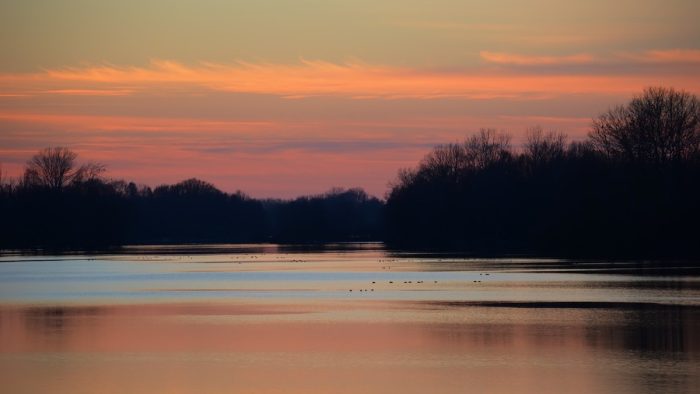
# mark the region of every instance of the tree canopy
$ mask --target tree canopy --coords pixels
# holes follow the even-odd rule
[[[72,183],[77,183],[97,178],[105,171],[105,166],[101,164],[91,162],[78,166],[76,160],[78,155],[73,151],[64,147],[49,147],[42,150],[33,156],[27,163],[22,181],[28,186],[39,186],[54,189],[60,189]]]
[[[589,139],[568,143],[565,135],[559,131],[544,132],[539,126],[529,130],[521,147],[510,147],[508,136],[498,135],[492,130],[483,130],[460,143],[437,146],[413,169],[401,169],[386,198],[387,242],[405,248],[457,249],[478,254],[534,253],[559,255],[642,256],[697,255],[700,251],[697,244],[695,227],[700,219],[700,165],[698,99],[688,93],[665,88],[650,88],[626,105],[614,108],[594,120]]]
[[[594,120],[590,138],[596,148],[610,157],[622,160],[659,164],[688,159],[700,153],[700,102],[697,97],[687,92],[663,87],[651,87],[625,105],[615,107],[602,114]]]

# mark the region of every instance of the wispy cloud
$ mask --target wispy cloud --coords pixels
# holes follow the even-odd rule
[[[264,94],[293,99],[321,96],[330,96],[357,99],[426,99],[457,98],[480,100],[501,98],[514,99],[534,99],[565,94],[591,93],[608,94],[628,94],[650,84],[666,84],[693,88],[692,77],[670,73],[666,75],[650,75],[560,74],[509,72],[503,69],[496,72],[487,68],[474,68],[456,72],[378,65],[356,62],[339,64],[322,61],[302,61],[296,64],[285,64],[236,62],[232,64],[204,63],[188,65],[172,61],[155,60],[145,67],[126,67],[107,65],[54,69],[34,74],[0,75],[0,86],[7,95],[36,95],[41,94],[115,96],[143,93],[169,94],[198,93],[209,91]],[[576,65],[600,62],[598,58],[588,54],[579,54],[563,56],[534,56],[485,51],[480,54],[486,62],[504,65],[540,67],[556,65]],[[697,61],[699,51],[647,51],[634,56],[628,55],[615,57],[626,61],[659,62]]]
[[[268,121],[223,120],[209,119],[179,118],[174,117],[166,118],[159,117],[87,115],[79,114],[27,112],[15,112],[0,111],[0,121],[39,125],[52,128],[67,130],[100,131],[115,131],[166,132],[170,133],[200,131],[198,132],[221,131],[235,132],[240,131],[255,131],[273,128],[277,123]]]
[[[235,62],[227,64],[202,62],[191,64],[159,60],[140,67],[105,64],[54,69],[22,74],[0,73],[0,144],[5,171],[18,176],[24,162],[35,150],[48,145],[67,145],[77,150],[83,157],[108,163],[112,175],[153,184],[178,180],[185,174],[211,180],[230,190],[240,187],[257,195],[291,195],[323,190],[331,185],[361,185],[380,195],[398,168],[412,165],[435,143],[459,140],[478,127],[496,127],[517,133],[534,124],[566,131],[573,140],[586,134],[590,119],[579,106],[591,107],[593,117],[603,97],[601,107],[637,93],[648,85],[676,86],[698,94],[700,82],[694,69],[700,51],[674,49],[607,55],[581,53],[561,56],[546,54],[516,54],[488,51],[481,52],[482,64],[472,68],[426,69],[371,64],[358,61],[342,63],[303,60],[293,64]],[[578,103],[563,115],[561,103]],[[629,64],[644,65],[629,73]]]
[[[481,51],[480,56],[485,62],[500,64],[526,65],[530,66],[537,65],[549,65],[572,64],[587,64],[595,61],[595,57],[589,54],[578,54],[562,56],[533,56],[499,52]]]
[[[131,89],[51,89],[41,92],[48,94],[64,95],[79,96],[123,96],[132,94],[135,91]]]
[[[502,52],[480,51],[480,58],[487,63],[504,65],[527,66],[577,65],[626,64],[691,64],[700,63],[700,50],[690,49],[669,49],[665,50],[653,50],[637,52],[619,52],[606,55],[596,55],[585,53],[555,56],[549,55],[536,55]]]
[[[636,53],[623,53],[618,55],[620,59],[636,62],[647,63],[665,63],[696,64],[700,63],[700,50],[694,49],[670,49],[668,50],[653,50]]]

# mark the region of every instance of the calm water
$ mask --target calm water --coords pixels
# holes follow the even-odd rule
[[[132,248],[118,255],[0,256],[0,380],[3,393],[455,393],[700,393],[700,269],[694,263],[588,262],[530,259],[468,259],[445,256],[388,253],[378,244],[329,247],[314,251],[273,246],[215,246],[194,248]]]

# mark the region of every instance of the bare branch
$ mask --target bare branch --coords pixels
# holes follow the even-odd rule
[[[70,184],[78,183],[96,179],[104,172],[106,168],[103,164],[90,162],[78,167],[76,163],[77,154],[65,147],[50,147],[42,150],[32,157],[27,163],[23,177],[22,183],[27,186],[40,186],[58,190]]]
[[[645,90],[641,96],[635,98],[626,106],[614,107],[593,121],[593,129],[590,135],[591,140],[597,150],[611,157],[655,163],[688,159],[700,152],[700,102],[697,97],[684,91],[677,91],[671,88],[652,87]]]

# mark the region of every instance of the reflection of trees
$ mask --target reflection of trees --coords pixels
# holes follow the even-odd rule
[[[442,310],[454,317],[464,314],[466,319],[464,324],[437,324],[429,326],[429,331],[435,340],[446,343],[455,348],[472,349],[479,346],[493,347],[517,345],[521,349],[543,351],[560,348],[559,350],[590,348],[597,351],[630,352],[644,357],[667,359],[683,358],[700,359],[700,308],[695,306],[667,305],[639,303],[575,302],[545,302],[487,301],[443,302],[422,302],[422,308],[428,310]],[[484,320],[492,320],[487,325]]]
[[[595,347],[638,351],[641,357],[669,359],[682,358],[700,359],[700,340],[696,335],[700,330],[700,308],[688,306],[677,306],[649,305],[645,307],[639,307],[621,312],[619,324],[609,325],[595,325],[589,326],[586,335],[588,343]]]
[[[94,307],[63,307],[58,306],[54,307],[36,307],[28,308],[23,311],[23,315],[27,328],[33,331],[37,331],[48,334],[53,333],[59,333],[67,329],[78,319],[97,315],[101,313],[100,308]]]

